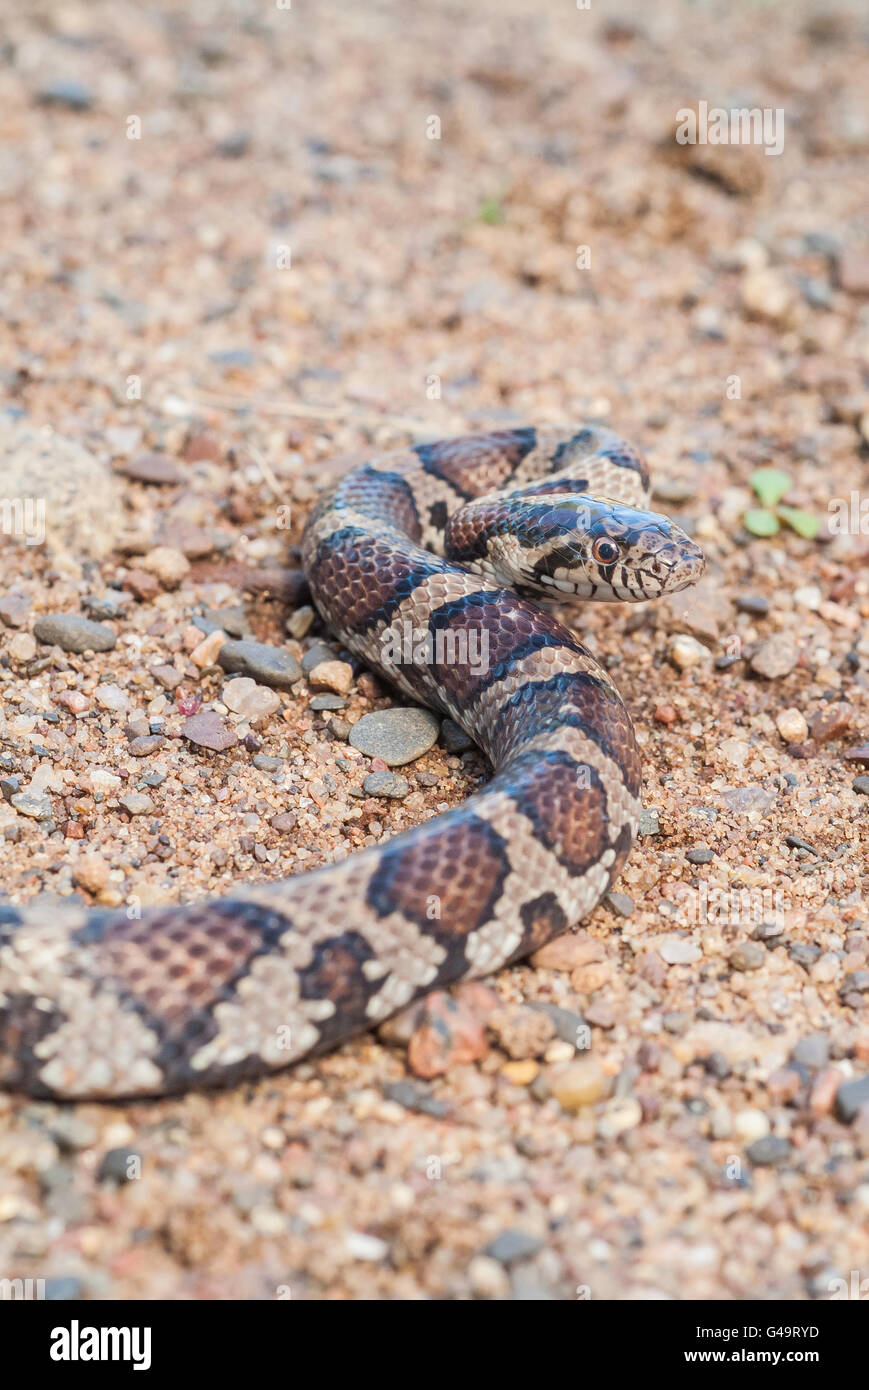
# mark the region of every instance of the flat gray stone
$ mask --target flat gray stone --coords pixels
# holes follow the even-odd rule
[[[288,689],[302,676],[302,670],[296,658],[286,651],[266,644],[248,640],[233,640],[225,643],[218,654],[218,661],[222,668],[229,672],[240,672],[265,685],[280,689]]]
[[[117,640],[116,634],[108,627],[79,615],[58,613],[46,615],[38,619],[33,628],[34,635],[41,643],[58,646],[66,652],[80,654],[88,651],[101,652],[113,649]]]
[[[390,771],[379,770],[369,774],[364,781],[363,790],[369,795],[397,799],[401,799],[407,795],[410,789],[407,779]]]
[[[391,767],[400,766],[413,761],[430,749],[437,741],[440,725],[439,720],[429,711],[414,707],[398,707],[365,715],[354,725],[348,742],[365,755],[380,758]]]

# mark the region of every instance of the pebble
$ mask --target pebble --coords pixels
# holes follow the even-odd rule
[[[332,694],[325,694],[312,697],[309,703],[309,709],[315,711],[334,711],[343,709],[347,707],[349,702],[343,697]]]
[[[232,640],[224,643],[219,653],[219,664],[228,672],[239,672],[252,678],[261,684],[279,689],[288,689],[302,676],[302,669],[294,656],[287,651],[262,643],[246,640]]]
[[[516,1061],[543,1056],[547,1046],[557,1034],[554,1022],[546,1013],[517,1004],[504,1006],[494,1011],[487,1020],[489,1029],[494,1035],[503,1051]]]
[[[845,760],[860,763],[869,764],[869,743],[865,743],[848,749],[844,751],[843,756]]]
[[[315,640],[304,654],[301,661],[301,669],[306,675],[321,662],[337,660],[337,655],[333,647],[321,640]]]
[[[252,758],[252,765],[259,770],[270,772],[278,772],[284,767],[284,759],[260,753],[256,753]]]
[[[823,593],[818,585],[807,585],[797,588],[794,592],[793,597],[796,607],[809,611],[817,611],[823,599]]]
[[[131,755],[138,758],[146,757],[161,750],[167,744],[164,736],[158,734],[154,736],[150,734],[136,737],[129,742],[128,750]]]
[[[760,617],[766,616],[769,611],[769,602],[764,596],[750,594],[737,597],[737,609],[741,612]]]
[[[766,1114],[761,1110],[754,1108],[746,1108],[736,1113],[733,1119],[733,1128],[740,1138],[747,1143],[752,1143],[757,1140],[765,1138],[770,1133],[770,1123]]]
[[[754,942],[748,941],[737,944],[731,951],[729,955],[729,963],[734,970],[748,972],[756,970],[762,967],[766,961],[767,953],[764,947]]]
[[[577,1059],[567,1065],[547,1070],[546,1079],[550,1094],[554,1096],[563,1110],[573,1113],[586,1106],[592,1105],[608,1094],[611,1082],[597,1061],[589,1057]]]
[[[53,811],[50,800],[46,795],[35,794],[26,790],[13,795],[9,799],[12,806],[20,814],[26,817],[38,820],[49,820]]]
[[[226,643],[226,633],[220,629],[215,629],[196,645],[190,653],[191,660],[201,670],[215,666]]]
[[[137,1151],[124,1147],[119,1147],[108,1150],[103,1156],[97,1170],[97,1180],[101,1182],[107,1181],[122,1185],[133,1180],[140,1169],[141,1161],[141,1156]]]
[[[308,683],[314,688],[330,690],[339,695],[347,695],[353,685],[353,668],[349,663],[338,660],[328,660],[319,662],[307,672]]]
[[[782,738],[788,743],[803,743],[808,736],[809,727],[802,713],[793,706],[780,711],[776,716],[776,726]]]
[[[633,899],[626,894],[618,892],[611,892],[606,895],[604,900],[605,904],[609,906],[616,915],[626,919],[631,916],[635,909],[635,905]]]
[[[855,708],[845,702],[835,702],[820,710],[812,716],[809,727],[812,738],[821,743],[840,738],[850,726],[856,714]]]
[[[186,719],[182,731],[183,736],[196,746],[220,752],[235,746],[238,742],[238,736],[216,712],[206,712],[193,715]]]
[[[181,551],[169,546],[158,546],[146,553],[141,562],[142,568],[157,577],[165,589],[176,589],[190,571],[190,562]]]
[[[576,1048],[584,1045],[590,1031],[581,1015],[546,1001],[529,1001],[528,1007],[547,1014],[554,1024],[557,1038]]]
[[[154,802],[146,793],[132,792],[125,795],[119,799],[120,807],[131,816],[150,814],[154,809]]]
[[[869,795],[869,776],[862,776],[853,780],[852,785],[852,789],[858,794]]]
[[[80,654],[88,651],[101,652],[112,650],[116,646],[117,637],[110,628],[79,615],[58,613],[46,615],[37,620],[33,629],[35,637],[43,644],[56,645],[66,652]]]
[[[530,956],[530,964],[536,968],[545,968],[568,972],[591,961],[604,959],[604,950],[601,943],[593,939],[582,936],[566,933],[545,944]]]
[[[410,784],[404,777],[389,771],[376,771],[369,774],[363,782],[363,790],[369,795],[397,799],[401,799],[408,795],[410,788]]]
[[[531,1085],[538,1075],[540,1070],[538,1062],[532,1059],[507,1062],[501,1069],[500,1074],[509,1084],[522,1087]]]
[[[11,658],[14,662],[24,664],[30,662],[36,656],[37,646],[34,636],[28,632],[22,632],[17,634],[8,642],[8,651]]]
[[[309,605],[304,605],[291,614],[286,623],[286,629],[291,636],[299,640],[307,634],[311,627],[316,616],[315,610]]]
[[[289,832],[295,828],[297,821],[295,814],[286,812],[280,813],[272,817],[269,822],[272,828],[282,833]]]
[[[543,1248],[543,1241],[537,1237],[518,1229],[508,1229],[501,1232],[485,1247],[483,1254],[501,1265],[509,1265],[517,1261],[531,1258]]]
[[[108,885],[110,869],[108,863],[97,853],[88,853],[81,856],[73,865],[72,874],[75,883],[96,896]]]
[[[165,664],[159,664],[150,668],[150,673],[164,689],[171,691],[177,688],[183,679],[183,674],[173,666]]]
[[[430,749],[438,739],[439,725],[437,718],[428,711],[414,707],[397,707],[365,715],[353,726],[349,739],[350,744],[367,756],[380,758],[389,766],[400,766],[413,761]]]
[[[825,1034],[817,1033],[805,1037],[799,1040],[793,1048],[790,1055],[792,1061],[811,1070],[816,1070],[826,1066],[829,1056],[829,1040]]]
[[[116,714],[124,714],[130,709],[130,698],[127,692],[116,684],[109,682],[98,684],[94,692],[94,698],[100,707]]]
[[[93,93],[85,84],[75,78],[59,78],[37,92],[36,99],[39,105],[49,107],[60,107],[71,111],[82,112],[90,110],[94,103]]]
[[[711,659],[709,650],[699,641],[695,638],[685,634],[680,634],[672,640],[668,650],[668,657],[672,665],[680,670],[687,670],[695,667],[702,663]]]
[[[643,1117],[642,1107],[635,1097],[628,1096],[616,1098],[608,1102],[597,1127],[598,1136],[603,1139],[612,1139],[640,1125]]]
[[[396,1082],[386,1084],[383,1089],[386,1098],[395,1102],[406,1109],[429,1115],[433,1118],[440,1119],[446,1117],[450,1112],[449,1105],[433,1096],[428,1088],[420,1085],[409,1079],[403,1079]]]
[[[30,610],[30,600],[20,595],[13,594],[0,598],[0,619],[6,626],[16,628],[21,626],[26,620]]]
[[[350,1231],[346,1233],[344,1241],[346,1250],[353,1258],[367,1262],[379,1262],[385,1259],[389,1253],[389,1245],[383,1240],[365,1233],[356,1231]]]
[[[116,471],[133,480],[149,484],[164,485],[176,485],[185,481],[185,474],[169,455],[156,452],[144,452],[125,460],[116,466]]]
[[[851,1124],[863,1106],[869,1105],[869,1074],[858,1079],[845,1080],[836,1093],[835,1106],[837,1118],[844,1123]]]
[[[156,599],[160,591],[160,587],[157,578],[152,574],[143,569],[134,568],[126,571],[123,582],[125,586],[140,602],[149,603]]]
[[[221,702],[242,718],[251,722],[268,717],[281,707],[281,699],[273,689],[259,684],[249,677],[238,677],[225,685],[221,692]]]
[[[638,837],[653,836],[660,834],[659,813],[656,808],[644,808],[640,814],[638,828]]]
[[[788,320],[794,304],[794,295],[789,285],[778,270],[770,267],[765,267],[747,273],[742,283],[741,296],[743,307],[753,316],[767,319],[776,324],[782,324]]]
[[[671,965],[695,963],[702,958],[702,952],[697,944],[690,939],[677,936],[671,936],[664,938],[657,948],[660,955],[667,964]]]
[[[695,865],[704,865],[710,863],[714,858],[714,852],[709,848],[705,846],[697,846],[687,852],[686,857],[689,862]]]
[[[478,1297],[500,1300],[506,1299],[510,1291],[510,1281],[502,1266],[495,1260],[485,1255],[477,1255],[468,1263],[468,1276],[472,1290]]]
[[[777,633],[764,640],[751,657],[750,666],[758,674],[768,679],[778,679],[790,673],[796,667],[800,654],[800,649],[789,635],[782,633]]]
[[[442,747],[449,753],[457,753],[465,751],[473,746],[473,741],[458,724],[446,717],[441,723],[439,735],[439,741]]]
[[[759,1138],[749,1144],[746,1150],[746,1155],[755,1166],[779,1166],[788,1161],[792,1153],[792,1143],[786,1138],[772,1134]]]

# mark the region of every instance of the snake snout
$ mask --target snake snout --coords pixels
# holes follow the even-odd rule
[[[662,591],[673,592],[696,583],[706,570],[706,561],[704,553],[698,544],[685,535],[663,547],[656,558],[658,562],[657,571],[662,587]]]

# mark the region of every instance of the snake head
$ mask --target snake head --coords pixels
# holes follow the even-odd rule
[[[542,594],[569,601],[571,597],[601,601],[645,601],[675,592],[696,583],[705,570],[705,558],[699,546],[669,517],[607,498],[567,490],[542,497],[514,497],[507,506],[503,497],[495,504],[485,498],[467,505],[450,523],[447,533],[447,555],[524,593]]]

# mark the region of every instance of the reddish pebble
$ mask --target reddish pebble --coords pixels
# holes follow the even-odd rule
[[[64,691],[57,695],[56,702],[65,707],[74,714],[84,713],[90,708],[90,704],[87,698],[79,691]]]
[[[673,724],[677,718],[677,713],[674,707],[670,704],[661,704],[656,707],[654,713],[654,719],[658,722],[667,725]]]
[[[812,1115],[818,1117],[831,1113],[837,1092],[843,1081],[842,1072],[836,1068],[825,1068],[815,1078],[810,1091],[808,1108]]]
[[[176,704],[179,712],[183,715],[188,717],[196,714],[201,705],[201,698],[198,694],[180,695],[176,696]]]
[[[436,991],[425,999],[421,1022],[412,1034],[408,1048],[408,1064],[415,1075],[427,1079],[446,1073],[451,1067],[481,1060],[489,1053],[485,1024],[456,999],[442,991]]]
[[[70,839],[79,840],[83,839],[85,833],[81,822],[71,820],[66,822],[64,830],[65,837]]]
[[[141,601],[148,602],[154,599],[161,591],[160,584],[154,576],[141,569],[134,569],[128,571],[124,579],[124,587],[128,589]]]
[[[823,743],[841,737],[849,727],[853,719],[855,711],[852,706],[844,702],[836,702],[817,712],[810,720],[810,729],[811,737],[817,742]]]
[[[381,758],[376,756],[371,758],[371,771],[384,771],[388,770],[388,764]]]
[[[213,712],[192,715],[187,719],[182,732],[183,736],[196,746],[219,752],[234,747],[238,742],[238,736],[219,715]]]
[[[861,745],[847,749],[843,755],[846,760],[865,764],[869,764],[869,742]]]

